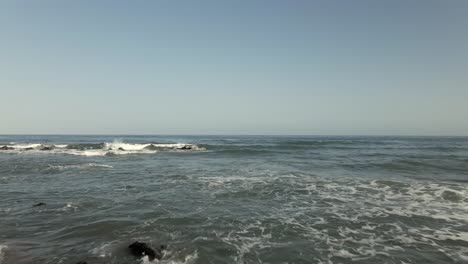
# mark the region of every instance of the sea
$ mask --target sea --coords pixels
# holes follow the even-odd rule
[[[28,135],[2,135],[0,139],[0,264],[75,264],[81,261],[89,264],[186,263],[314,263],[327,264],[350,263],[370,263],[420,264],[468,263],[468,137],[278,136],[220,136]],[[162,259],[150,261],[147,256],[132,256],[127,246],[136,241],[143,242],[154,248],[165,246]]]

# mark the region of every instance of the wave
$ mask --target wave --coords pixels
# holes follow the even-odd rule
[[[58,170],[75,169],[79,169],[98,168],[113,168],[113,166],[105,164],[91,163],[84,163],[86,164],[67,165],[49,165],[49,168],[53,170]]]
[[[8,247],[5,245],[0,244],[0,264],[2,264],[4,259],[5,252]]]
[[[128,143],[117,141],[112,142],[96,143],[82,143],[60,144],[34,143],[12,143],[0,146],[0,151],[7,153],[41,153],[64,154],[86,156],[110,156],[117,155],[140,154],[154,154],[160,151],[200,151],[205,149],[194,144],[182,143]]]
[[[451,173],[457,175],[462,175],[466,172],[468,168],[467,164],[464,164],[463,160],[456,158],[452,158],[448,159],[443,157],[441,158],[437,157],[429,159],[427,158],[420,158],[398,157],[396,158],[391,155],[383,156],[385,155],[373,156],[376,157],[380,157],[375,159],[367,159],[359,162],[355,161],[348,163],[340,164],[343,168],[347,169],[366,170],[395,173],[403,173],[415,175],[420,177],[425,174],[431,175],[434,173],[444,173],[446,174]]]
[[[280,145],[293,146],[313,146],[332,145],[353,145],[360,144],[364,143],[362,141],[354,140],[286,140],[279,143]]]

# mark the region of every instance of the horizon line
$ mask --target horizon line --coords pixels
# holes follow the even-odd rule
[[[25,133],[3,134],[0,133],[0,136],[275,136],[282,137],[280,136],[288,137],[286,136],[309,137],[468,137],[468,135],[440,135],[430,134],[426,135],[410,134],[357,134],[205,134],[201,133],[187,134],[171,134],[143,133],[139,134],[117,133],[113,134],[97,133],[84,133],[80,134],[68,133],[31,133],[33,134]]]

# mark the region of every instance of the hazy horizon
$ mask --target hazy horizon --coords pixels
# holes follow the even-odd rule
[[[3,1],[0,5],[0,89],[0,134],[135,135],[275,135],[468,136],[467,114],[468,82],[468,1],[396,1],[380,2],[361,0],[346,3],[342,1],[244,1],[228,2],[206,1],[160,1],[148,2],[82,1]]]
[[[0,136],[68,136],[113,136],[117,137],[122,136],[148,137],[155,136],[169,136],[181,137],[185,136],[202,137],[206,136],[223,137],[230,137],[228,136],[237,137],[300,137],[338,137],[336,138],[345,137],[355,137],[357,138],[362,137],[366,137],[370,138],[374,137],[379,138],[392,137],[396,138],[400,137],[405,138],[421,137],[434,138],[467,138],[468,136],[464,135],[432,135],[402,134],[371,134],[367,135],[363,134],[152,134],[148,133],[134,134],[127,134],[123,133],[119,134],[110,134],[88,133],[84,134],[66,133],[53,133],[33,134],[17,133],[15,134],[0,134]]]

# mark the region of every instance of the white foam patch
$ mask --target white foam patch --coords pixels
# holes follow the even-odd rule
[[[314,177],[290,177],[286,175],[252,172],[247,169],[241,169],[242,174],[198,177],[193,178],[206,186],[205,191],[216,200],[239,193],[243,196],[251,194],[251,198],[259,201],[259,210],[266,205],[272,208],[263,215],[259,215],[230,227],[232,231],[226,232],[219,230],[214,232],[217,238],[236,249],[237,253],[235,263],[241,263],[251,261],[246,256],[252,257],[261,248],[279,246],[273,238],[281,236],[281,232],[295,233],[290,237],[301,237],[306,240],[314,242],[314,249],[324,253],[315,261],[325,263],[333,263],[333,258],[345,258],[355,261],[376,258],[389,258],[396,255],[407,247],[427,246],[439,251],[457,262],[465,262],[468,257],[468,250],[464,251],[462,246],[453,246],[453,242],[462,245],[468,241],[468,233],[463,228],[468,222],[468,184],[429,183],[421,182],[373,181],[350,179],[325,179]]]
[[[105,164],[91,163],[83,163],[85,164],[67,165],[50,165],[48,166],[52,169],[60,170],[75,169],[79,169],[98,168],[113,168],[113,166]]]
[[[6,252],[6,251],[8,247],[7,245],[1,245],[0,243],[0,264],[3,264]]]
[[[41,144],[16,144],[8,146],[10,147],[14,147],[16,150],[16,148],[19,149],[34,148],[37,148],[43,145]]]
[[[152,144],[132,144],[115,141],[116,142],[110,143],[105,143],[105,149],[112,150],[118,150],[119,148],[130,151],[135,150],[141,150],[151,145]]]
[[[109,151],[105,154],[107,155],[109,154],[120,155],[137,154],[153,154],[159,152],[155,150],[149,150],[143,149],[141,150],[125,150]]]
[[[68,202],[61,208],[57,209],[57,211],[71,211],[76,212],[80,208],[79,203],[73,202]]]
[[[176,257],[172,256],[167,259],[164,258],[168,255],[171,255],[171,252],[167,252],[167,254],[164,254],[163,258],[161,260],[155,259],[152,261],[149,260],[147,256],[142,257],[141,262],[143,264],[194,264],[198,258],[198,253],[199,252],[195,251],[194,252],[185,256],[184,256],[183,260],[175,260]]]
[[[78,155],[83,156],[93,157],[94,156],[104,156],[109,152],[106,150],[99,149],[97,150],[92,150],[76,151],[74,150],[70,151],[67,153],[66,154]]]
[[[110,243],[105,243],[99,246],[92,249],[91,252],[91,253],[100,257],[103,258],[112,256],[112,246],[114,246],[114,243],[112,242],[108,242]]]

